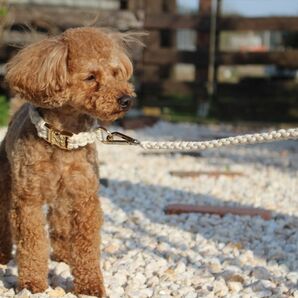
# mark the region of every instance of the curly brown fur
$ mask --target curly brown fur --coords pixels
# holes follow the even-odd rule
[[[23,105],[13,117],[6,136],[0,148],[0,262],[5,263],[11,258],[12,236],[17,245],[17,262],[19,274],[19,289],[26,288],[35,293],[44,291],[47,287],[49,244],[45,230],[46,218],[42,210],[44,203],[49,205],[48,221],[50,226],[49,231],[53,254],[56,259],[66,261],[70,264],[74,279],[75,293],[103,297],[105,293],[100,265],[100,239],[99,232],[102,222],[102,212],[97,195],[99,178],[97,157],[94,144],[76,150],[66,151],[51,145],[37,136],[36,130],[27,115],[31,103],[37,107],[45,120],[57,129],[76,133],[89,130],[94,124],[95,118],[105,121],[112,121],[123,115],[126,110],[118,102],[122,96],[134,96],[134,88],[128,81],[132,73],[132,66],[124,47],[128,37],[95,28],[79,28],[68,30],[58,37],[50,38],[34,44],[20,51],[8,64],[6,77],[12,89],[23,99],[30,103]]]

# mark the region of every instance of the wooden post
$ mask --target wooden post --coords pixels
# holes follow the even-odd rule
[[[166,38],[167,42],[168,42],[167,47],[171,48],[172,49],[176,49],[177,47],[176,42],[177,44],[176,31],[176,30],[171,29],[167,29],[162,32],[160,37],[162,43],[162,38]],[[161,4],[161,9],[162,13],[169,14],[175,14],[177,11],[177,7],[176,0],[163,0]],[[173,72],[174,71],[172,71],[175,65],[171,64],[172,65],[168,65],[160,66],[160,71],[161,79],[170,79]]]
[[[145,81],[158,82],[160,78],[159,75],[159,66],[157,65],[144,65],[142,80]],[[158,14],[161,12],[162,6],[162,0],[156,0],[154,1],[146,1],[145,4],[145,22],[144,26],[146,31],[146,17],[149,15],[154,14]],[[144,50],[156,49],[160,48],[160,31],[156,30],[149,31],[149,35],[146,41],[147,46]]]
[[[145,5],[145,0],[120,0],[120,8],[122,9],[126,9],[135,13],[136,13],[140,10],[143,10]]]
[[[159,65],[155,64],[148,64],[143,61],[142,70],[140,73],[141,85],[148,82],[158,82],[160,79]],[[149,1],[147,0],[144,4],[144,12],[145,16],[144,23],[144,29],[147,30],[146,21],[148,16],[155,14],[159,14],[161,12],[162,4],[162,0]],[[146,47],[143,54],[145,56],[146,52],[152,49],[156,49],[160,48],[160,33],[158,29],[148,31],[149,35],[146,39]],[[147,99],[149,99],[146,90],[143,88],[141,88],[139,93],[140,93],[139,101],[138,102],[142,108]],[[150,100],[152,99],[150,95]]]
[[[218,78],[219,72],[218,74],[219,67],[219,63],[218,59],[220,50],[220,25],[219,27],[222,11],[222,0],[217,0],[216,7],[216,32],[214,48],[214,59],[215,57],[212,82],[213,86],[213,92],[212,101],[215,102],[217,101],[217,88],[218,82],[219,76]]]
[[[197,114],[201,116],[206,116],[208,112],[208,94],[207,90],[208,78],[208,67],[203,68],[196,65],[196,69],[195,78],[197,83],[202,83],[206,86],[204,92],[199,93],[196,89],[195,95],[195,99],[197,104]],[[200,18],[211,18],[212,6],[212,0],[200,0],[199,10],[198,14]],[[208,53],[209,53],[210,43],[210,31],[205,32],[197,31],[197,48],[203,48],[208,49]],[[209,54],[207,59],[209,60]]]

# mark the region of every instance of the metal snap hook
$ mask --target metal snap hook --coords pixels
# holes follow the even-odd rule
[[[105,128],[103,127],[99,127],[99,129],[103,130],[106,134],[106,138],[101,142],[105,144],[110,144],[129,145],[140,145],[140,143],[138,140],[131,137],[122,133],[118,132],[111,132]]]

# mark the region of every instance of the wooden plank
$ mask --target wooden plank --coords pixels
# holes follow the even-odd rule
[[[280,66],[294,69],[298,68],[298,50],[289,50],[285,51],[281,51],[261,52],[220,52],[217,62],[221,65],[250,65],[248,64],[255,65],[276,65]]]
[[[145,4],[145,0],[128,0],[128,10],[133,11],[134,13],[138,13],[137,12],[144,9]]]
[[[285,31],[298,31],[298,17],[253,17],[249,18],[239,17],[221,17],[218,21],[218,25],[221,31],[238,30],[248,30],[261,31],[268,30],[272,31],[276,30]],[[210,18],[202,16],[192,15],[164,14],[149,14],[146,18],[145,27],[149,29],[163,29],[167,28],[182,29],[193,29],[201,31],[208,31],[210,27]]]
[[[160,81],[159,70],[159,66],[157,65],[143,65],[142,70],[140,75],[140,79],[145,82],[149,82],[147,81],[154,82],[158,82]]]
[[[97,17],[96,25],[123,29],[134,28],[139,28],[143,27],[143,23],[138,21],[132,12],[120,10],[117,11],[113,10],[102,10],[94,8],[79,7],[42,5],[32,4],[28,5],[18,4],[14,4],[10,6],[10,16],[14,21],[15,24],[23,24],[33,26],[40,26],[47,29],[55,28],[55,30],[64,30],[72,27],[87,26],[94,23],[94,21]]]
[[[187,178],[191,177],[192,178],[202,176],[207,176],[217,178],[221,176],[231,177],[232,178],[241,176],[245,176],[244,175],[242,172],[232,171],[172,171],[171,170],[170,175],[175,176],[182,178]]]
[[[248,79],[244,81],[237,84],[227,83],[219,83],[217,87],[219,97],[223,96],[224,97],[232,96],[236,97],[241,96],[241,98],[248,97],[250,102],[253,102],[256,97],[256,104],[261,96],[263,101],[271,101],[272,97],[276,98],[280,97],[280,100],[284,102],[286,97],[293,95],[298,94],[298,83],[294,81],[280,81],[260,79]]]
[[[298,68],[298,50],[288,50],[284,51],[258,52],[220,52],[217,58],[217,63],[221,65],[276,65],[294,69]],[[203,67],[208,65],[208,50],[200,47],[197,52],[183,51],[177,51],[174,49],[161,48],[159,49],[147,50],[144,55],[144,59],[145,63],[163,65],[177,63],[185,63],[194,64]]]
[[[170,215],[174,214],[191,213],[195,213],[210,214],[222,216],[229,214],[243,216],[259,216],[266,220],[270,220],[272,217],[271,211],[264,209],[248,207],[234,207],[218,206],[196,205],[177,204],[173,204],[166,206],[165,210],[164,210],[166,214]]]
[[[256,17],[252,18],[234,17],[223,17],[218,20],[219,24],[220,31],[229,30],[251,30],[255,31],[260,30],[258,31],[268,30],[272,31],[276,30],[285,31],[298,31],[298,17]]]
[[[162,0],[156,0],[152,1],[145,1],[145,7],[146,15],[156,13],[160,13],[162,10]]]
[[[34,32],[27,32],[11,31],[5,30],[3,34],[2,43],[2,44],[6,44],[22,46],[25,45],[44,39],[48,37],[48,35],[44,33]]]
[[[167,94],[172,95],[170,94],[183,95],[192,95],[195,90],[199,93],[203,93],[204,91],[204,83],[184,82],[175,81],[169,80],[162,80],[164,81],[154,82],[143,82],[142,87],[142,92],[149,94]]]
[[[156,48],[154,49],[160,48],[160,32],[156,30],[152,31],[151,30],[149,34],[146,38],[146,44],[147,44],[149,49],[151,49]],[[147,49],[148,48],[145,48],[145,52]]]
[[[144,54],[144,63],[164,65],[168,64],[181,63],[185,63],[194,64],[200,66],[204,66],[208,65],[208,49],[198,49],[197,52],[183,51],[178,51],[174,49],[162,48],[158,49],[148,49]]]
[[[163,14],[150,14],[146,16],[145,23],[144,25],[146,29],[169,29],[167,28],[176,29],[191,29],[203,31],[208,31],[210,26],[210,19],[207,17],[199,17],[196,15],[187,15],[169,14],[165,13]]]

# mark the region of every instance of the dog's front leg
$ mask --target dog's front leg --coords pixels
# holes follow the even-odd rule
[[[48,242],[45,229],[45,217],[42,210],[42,205],[37,202],[32,202],[32,200],[27,200],[27,198],[18,196],[12,209],[11,214],[12,226],[14,226],[17,245],[17,257],[18,273],[19,277],[18,284],[19,289],[27,288],[33,293],[43,292],[48,286],[47,280],[48,270]]]
[[[91,295],[99,297],[104,297],[105,293],[102,274],[100,268],[100,264],[99,260],[100,254],[100,237],[99,232],[102,219],[102,214],[99,203],[99,200],[96,193],[84,198],[74,198],[71,217],[72,224],[70,241],[71,247],[71,259],[70,263],[74,277],[75,293],[80,294]]]

